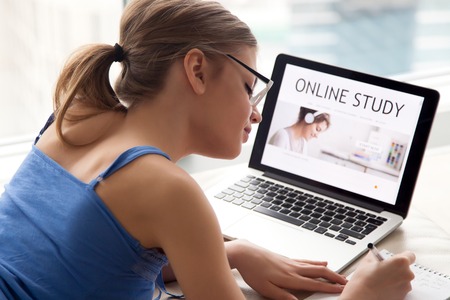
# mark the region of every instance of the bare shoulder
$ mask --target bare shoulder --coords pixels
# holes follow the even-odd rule
[[[189,203],[194,204],[192,201],[201,202],[205,199],[203,192],[195,180],[184,170],[172,162],[163,157],[152,155],[142,157],[132,166],[133,170],[128,179],[134,182],[130,184],[134,187],[137,198],[142,198],[141,200],[162,208],[168,209]],[[184,200],[186,197],[190,198],[190,201]]]
[[[159,247],[158,235],[163,234],[168,224],[188,219],[194,216],[205,215],[211,221],[214,214],[201,188],[189,174],[174,163],[159,155],[144,155],[135,160],[112,175],[99,184],[96,191],[105,203],[125,228],[146,247]]]

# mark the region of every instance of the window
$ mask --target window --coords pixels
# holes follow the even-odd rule
[[[270,76],[276,55],[281,52],[357,70],[383,76],[446,68],[450,69],[450,1],[446,0],[284,0],[275,1],[269,0],[220,0],[224,5],[251,27],[260,42],[259,61],[259,71]],[[80,45],[92,42],[104,42],[113,45],[118,39],[118,27],[121,11],[126,0],[20,0],[2,0],[0,4],[0,37],[3,42],[0,48],[0,89],[2,93],[0,100],[0,141],[26,137],[30,139],[38,132],[52,109],[52,93],[59,72],[68,55]]]
[[[31,140],[31,136],[35,136],[52,111],[52,98],[57,76],[69,54],[83,44],[94,42],[103,42],[115,44],[118,34],[118,25],[123,6],[123,0],[49,0],[45,1],[35,0],[2,0],[0,4],[0,38],[2,42],[0,49],[0,88],[1,92],[0,101],[0,140],[8,141],[26,138]]]

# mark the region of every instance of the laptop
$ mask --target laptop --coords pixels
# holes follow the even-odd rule
[[[439,93],[434,90],[283,54],[276,58],[272,78],[274,84],[266,98],[248,167],[206,190],[206,194],[217,216],[224,236],[231,239],[242,238],[273,251],[292,258],[318,260],[326,260],[331,269],[338,272],[342,270],[366,251],[368,243],[377,243],[396,229],[407,216],[426,145],[439,100]],[[302,136],[298,132],[310,132],[294,142],[294,137]],[[307,130],[297,130],[302,122]]]

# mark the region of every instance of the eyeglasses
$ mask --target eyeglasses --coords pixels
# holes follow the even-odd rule
[[[257,106],[260,102],[268,92],[273,84],[273,81],[264,76],[244,63],[233,56],[229,54],[226,54],[227,58],[228,57],[242,66],[249,71],[259,79],[267,85],[259,92],[255,95],[252,95],[249,100],[252,106]]]

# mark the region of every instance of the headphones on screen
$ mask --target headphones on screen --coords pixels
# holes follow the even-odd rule
[[[305,115],[304,119],[307,124],[311,124],[314,123],[315,117],[323,113],[319,111],[314,112],[316,113],[312,113],[310,112]]]

